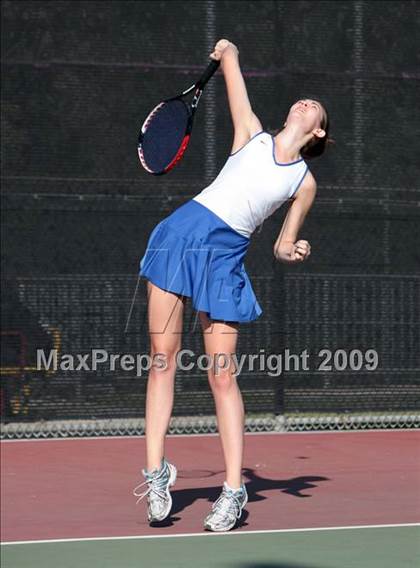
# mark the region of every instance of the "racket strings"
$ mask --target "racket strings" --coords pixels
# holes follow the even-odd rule
[[[157,106],[145,122],[139,147],[139,154],[149,170],[153,172],[160,172],[173,162],[179,151],[184,150],[183,143],[186,133],[191,113],[190,108],[184,101],[177,99]]]

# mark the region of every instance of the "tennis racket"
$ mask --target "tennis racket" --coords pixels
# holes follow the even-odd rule
[[[188,146],[190,140],[194,117],[201,95],[206,84],[216,71],[220,64],[220,60],[211,60],[201,77],[190,87],[179,95],[162,101],[149,113],[141,128],[138,139],[138,155],[141,163],[145,170],[154,175],[160,175],[165,174],[173,168],[182,158]],[[188,102],[185,97],[194,90],[192,101]]]

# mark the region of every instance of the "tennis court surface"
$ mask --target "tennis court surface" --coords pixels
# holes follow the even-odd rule
[[[139,482],[144,453],[144,436],[129,437],[2,441],[2,568],[97,567],[181,567],[272,568],[417,567],[420,555],[420,434],[417,430],[251,434],[245,435],[245,456],[243,474],[250,498],[239,526],[229,533],[216,534],[203,531],[202,523],[225,478],[218,437],[214,435],[192,436],[171,436],[167,438],[166,455],[179,469],[178,479],[172,493],[174,503],[170,517],[159,526],[150,527],[146,520],[146,505],[143,500],[136,506],[131,490]]]

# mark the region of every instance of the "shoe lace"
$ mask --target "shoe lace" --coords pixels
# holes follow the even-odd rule
[[[241,515],[241,504],[240,500],[231,490],[227,490],[224,488],[221,494],[218,499],[214,502],[213,507],[214,512],[218,515],[223,515],[227,513],[233,514],[238,519]]]
[[[143,470],[146,480],[138,485],[133,489],[133,495],[137,497],[136,505],[145,497],[150,494],[151,497],[156,496],[162,499],[166,497],[165,489],[167,482],[166,467],[159,473],[153,474],[149,474]],[[148,484],[147,490],[141,493],[139,493],[140,488],[147,484]]]

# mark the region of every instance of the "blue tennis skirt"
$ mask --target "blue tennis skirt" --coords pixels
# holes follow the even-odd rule
[[[228,224],[206,207],[192,198],[157,224],[149,236],[146,251],[140,262],[139,274],[164,290],[190,297],[194,308],[207,313],[209,318],[224,321],[247,322],[257,319],[263,313],[244,267],[244,259],[251,240],[232,229]]]

